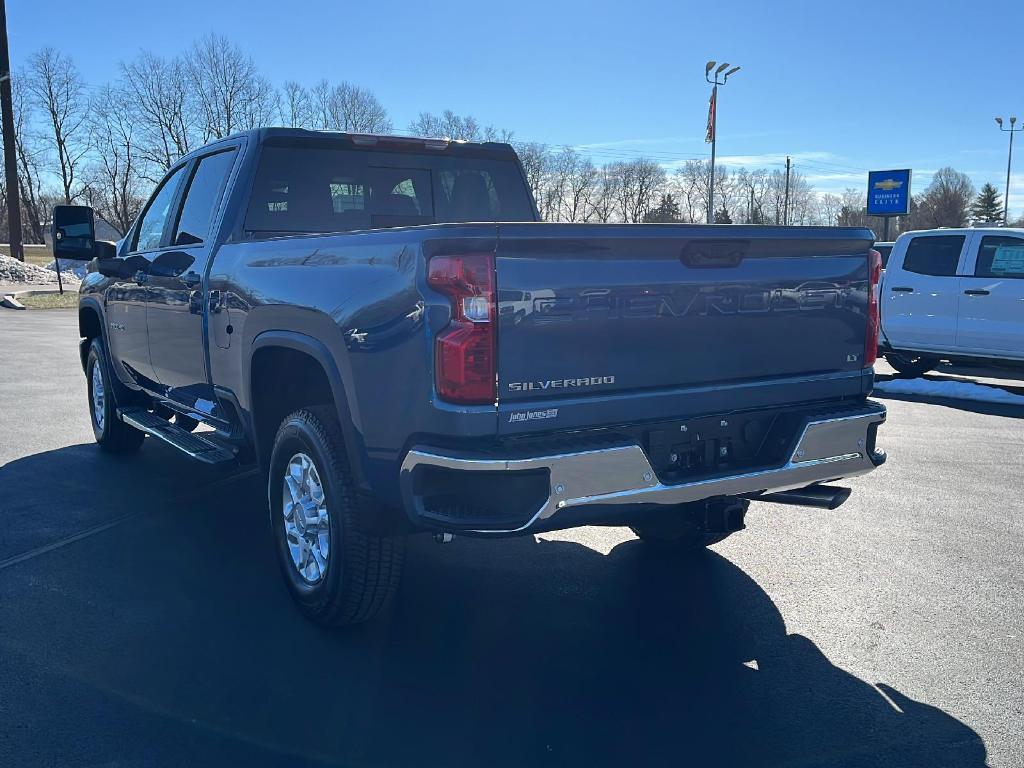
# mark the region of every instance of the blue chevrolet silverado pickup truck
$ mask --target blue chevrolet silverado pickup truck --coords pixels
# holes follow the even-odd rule
[[[825,483],[870,472],[886,458],[874,443],[886,410],[870,400],[879,314],[873,288],[881,267],[868,229],[540,223],[521,165],[510,146],[263,128],[217,142],[182,158],[165,176],[122,242],[96,242],[91,209],[73,205],[54,209],[56,256],[91,261],[78,302],[82,355],[95,440],[112,453],[136,451],[149,434],[201,462],[257,465],[263,472],[278,558],[289,590],[310,618],[329,625],[353,623],[372,618],[398,586],[406,534],[502,536],[593,524],[630,526],[649,546],[683,551],[713,543],[742,528],[750,500],[836,508],[850,490]]]

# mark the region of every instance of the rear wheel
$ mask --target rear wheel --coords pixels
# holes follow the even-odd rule
[[[100,338],[95,338],[91,343],[86,362],[86,374],[90,411],[90,419],[96,441],[102,449],[114,453],[124,453],[136,451],[141,446],[145,437],[144,433],[126,424],[119,419],[104,348]]]
[[[338,420],[328,407],[297,410],[284,420],[275,437],[269,468],[268,490],[272,525],[280,566],[291,594],[306,615],[318,623],[335,626],[361,623],[374,617],[398,588],[404,555],[404,539],[376,536],[366,532],[360,524],[355,489]]]
[[[905,376],[916,377],[934,369],[939,363],[939,359],[931,356],[908,353],[887,353],[884,358],[894,369]]]

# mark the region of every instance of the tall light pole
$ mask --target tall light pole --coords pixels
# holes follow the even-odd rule
[[[8,236],[10,256],[20,261],[24,261],[20,209],[20,202],[16,162],[15,129],[12,107],[12,91],[10,73],[5,1],[0,0],[0,113],[0,130],[3,134],[5,177],[8,213]]]
[[[709,112],[706,141],[711,143],[711,156],[708,210],[707,223],[714,223],[715,218],[714,199],[714,191],[717,125],[717,99],[718,87],[725,84],[729,76],[740,70],[739,66],[729,69],[730,64],[724,63],[717,67],[712,76],[712,69],[716,67],[717,61],[708,61],[706,65],[705,80],[713,86],[709,107]]]
[[[1024,130],[1024,125],[1018,128],[1014,127],[1017,119],[1014,115],[1009,118],[1009,127],[1004,127],[1002,117],[996,117],[995,120],[998,125],[1000,130],[1010,134],[1009,141],[1009,149],[1007,169],[1006,187],[1004,197],[1004,227],[1008,222],[1008,205],[1010,186],[1012,158],[1013,138],[1015,133]]]

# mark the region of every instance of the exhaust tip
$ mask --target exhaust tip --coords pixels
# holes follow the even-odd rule
[[[827,508],[830,510],[835,510],[845,502],[850,496],[853,490],[849,488],[838,487],[828,489],[834,492]]]
[[[831,510],[835,510],[849,498],[852,492],[850,488],[832,486],[812,485],[804,488],[767,494],[757,497],[758,501],[791,505],[816,507]]]

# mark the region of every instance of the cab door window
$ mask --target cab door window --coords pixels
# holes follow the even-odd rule
[[[975,273],[975,277],[998,278],[1011,278],[1024,279],[1024,239],[1020,238],[1003,236],[984,236],[980,245],[977,259]]]
[[[200,245],[208,239],[235,157],[235,150],[231,149],[206,156],[200,160],[189,183],[171,243],[176,246]]]
[[[145,252],[160,248],[166,223],[179,186],[183,177],[184,165],[168,175],[151,199],[136,230],[131,251]]]
[[[908,245],[902,268],[911,273],[935,276],[955,276],[965,239],[963,235],[951,236],[923,236],[913,238]]]

